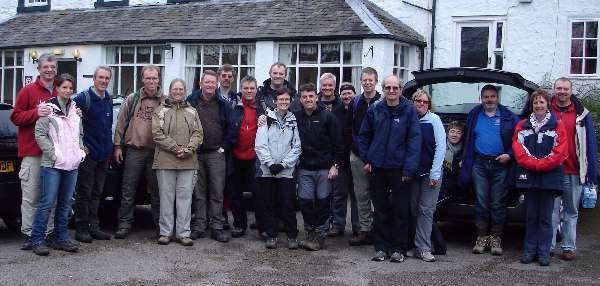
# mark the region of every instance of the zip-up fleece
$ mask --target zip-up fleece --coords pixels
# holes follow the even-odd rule
[[[267,123],[258,128],[256,136],[255,149],[258,160],[260,164],[260,168],[257,172],[257,177],[293,178],[295,167],[301,154],[301,146],[298,128],[295,116],[292,112],[287,112],[281,120],[274,110],[267,110]],[[274,177],[268,167],[278,163],[283,165],[284,169]]]
[[[38,105],[45,102],[51,98],[57,96],[57,90],[55,84],[52,93],[50,93],[38,76],[36,81],[22,88],[19,92],[17,96],[13,111],[11,115],[11,120],[18,128],[17,144],[18,144],[18,157],[33,156],[40,156],[43,152],[36,143],[34,133],[35,126],[38,119],[37,108]]]
[[[73,101],[69,99],[64,103],[55,97],[49,100],[46,104],[53,108],[53,113],[46,117],[42,117],[36,122],[35,129],[35,139],[42,151],[41,166],[54,168],[67,171],[71,171],[76,169],[86,156],[83,144],[83,130],[80,117],[76,113],[76,107]]]
[[[422,141],[421,130],[416,110],[409,100],[401,96],[399,105],[390,108],[385,100],[380,101],[370,107],[369,108],[363,120],[362,126],[358,138],[358,145],[360,157],[367,163],[371,164],[375,167],[391,169],[401,169],[403,176],[415,177],[420,161],[420,154]]]
[[[149,149],[154,150],[155,146],[152,136],[152,115],[155,109],[165,100],[165,96],[159,88],[154,95],[148,95],[144,87],[139,90],[140,97],[133,114],[131,117],[127,130],[125,130],[125,122],[128,116],[129,108],[133,103],[134,94],[129,94],[123,104],[118,119],[114,137],[114,148],[120,148],[122,141],[123,133],[124,135],[125,145],[138,149]]]
[[[85,112],[85,108],[86,100],[84,92],[79,93],[73,100],[83,111],[82,122],[84,133],[84,144],[89,151],[89,156],[96,161],[103,161],[108,159],[112,153],[113,149],[112,127],[113,121],[113,102],[110,95],[107,91],[102,99],[95,92],[91,87],[87,90],[90,97],[89,111]]]
[[[563,182],[563,163],[567,158],[568,154],[567,150],[566,133],[563,123],[557,120],[556,115],[552,114],[547,123],[536,133],[533,128],[529,118],[524,119],[517,124],[513,138],[512,145],[517,163],[516,172],[516,187],[524,189],[535,189],[562,190]]]
[[[440,180],[442,176],[442,168],[446,147],[446,134],[441,120],[438,115],[428,111],[425,115],[420,118],[420,123],[422,138],[422,143],[420,159],[419,171],[418,175],[423,176],[429,173],[430,179]]]
[[[301,141],[302,153],[299,164],[299,168],[309,170],[318,170],[329,169],[343,160],[344,152],[343,143],[335,115],[319,106],[309,115],[303,110],[295,112]]]
[[[196,155],[197,148],[202,144],[203,134],[201,123],[195,108],[185,101],[181,102],[172,102],[171,99],[167,99],[154,111],[152,121],[152,133],[153,139],[156,144],[153,165],[153,169],[174,169],[181,170],[198,169],[199,165]],[[186,158],[181,159],[176,156],[176,150],[179,148],[187,148],[188,152]]]

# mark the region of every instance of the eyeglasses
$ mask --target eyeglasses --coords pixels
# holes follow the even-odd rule
[[[395,90],[400,90],[400,87],[398,86],[386,86],[382,89],[389,91],[392,90],[397,91]]]
[[[413,101],[416,103],[425,104],[429,104],[429,101],[427,100],[422,100],[418,99]]]

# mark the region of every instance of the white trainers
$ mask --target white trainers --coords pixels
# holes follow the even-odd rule
[[[434,262],[435,260],[435,256],[429,251],[424,251],[422,252],[415,252],[417,258],[419,258],[426,262]]]

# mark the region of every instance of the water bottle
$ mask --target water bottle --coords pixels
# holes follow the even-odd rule
[[[583,192],[582,207],[587,209],[591,209],[595,208],[596,203],[597,199],[597,189],[595,185],[591,184],[585,184],[583,187]]]

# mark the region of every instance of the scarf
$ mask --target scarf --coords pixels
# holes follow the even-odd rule
[[[549,111],[547,111],[543,120],[538,122],[537,118],[536,118],[534,113],[531,113],[530,117],[529,119],[536,134],[537,133],[538,133],[541,127],[542,127],[549,121],[550,117],[551,116]]]
[[[453,161],[455,157],[455,155],[463,149],[463,145],[462,141],[457,144],[453,144],[448,141],[450,140],[447,140],[446,145],[446,150],[444,160],[444,166],[447,170],[452,171]]]

